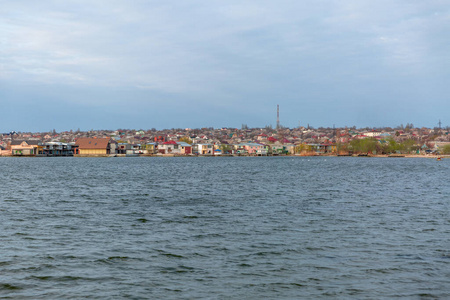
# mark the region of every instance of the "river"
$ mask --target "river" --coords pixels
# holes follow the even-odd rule
[[[19,158],[0,158],[1,181],[0,208],[0,298],[29,299],[300,299],[450,299],[450,159],[439,160],[421,158],[280,157],[140,158]]]

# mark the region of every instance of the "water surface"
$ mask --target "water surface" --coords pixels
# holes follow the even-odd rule
[[[448,183],[450,160],[436,161],[431,159],[375,158],[224,157],[220,158],[0,158],[1,181],[0,210],[0,298],[25,299],[121,298],[206,299],[350,299],[450,299],[450,189]]]

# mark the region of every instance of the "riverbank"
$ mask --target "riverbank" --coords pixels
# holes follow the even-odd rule
[[[0,157],[29,157],[27,158],[36,157],[102,157],[192,157],[258,157],[342,157],[365,158],[429,158],[433,159],[442,158],[450,158],[450,155],[431,155],[409,154],[396,154],[384,155],[362,154],[345,155],[327,154],[307,154],[309,155],[301,154],[279,155],[266,155],[262,156],[237,154],[217,155],[189,155],[167,154],[136,154],[132,155],[120,154],[111,154],[107,155],[84,155],[62,156],[47,156],[5,155],[0,155]]]

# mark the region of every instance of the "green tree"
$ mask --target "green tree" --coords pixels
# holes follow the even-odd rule
[[[225,144],[221,144],[220,147],[220,148],[222,151],[222,153],[227,153],[231,152],[232,149],[230,145]]]
[[[340,154],[338,153],[344,152],[348,152],[349,148],[350,148],[350,144],[348,143],[342,143],[340,142],[336,144],[337,153]]]
[[[363,139],[355,139],[350,142],[350,148],[353,152],[358,153],[372,153],[377,150],[377,145],[378,141],[374,138],[365,138]]]
[[[444,146],[441,151],[442,154],[450,154],[450,144],[448,144]]]
[[[386,146],[386,153],[397,153],[395,152],[400,151],[401,147],[395,140],[391,138],[391,139],[388,140],[388,144]]]
[[[401,143],[401,150],[406,153],[409,153],[415,150],[417,150],[416,142],[414,140],[410,139],[408,139]]]
[[[185,136],[183,138],[182,136],[179,140],[179,141],[187,143],[191,145],[193,144],[193,142],[189,137]]]

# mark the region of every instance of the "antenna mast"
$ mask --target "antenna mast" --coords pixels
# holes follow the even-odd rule
[[[279,105],[277,105],[277,123],[276,128],[279,129],[280,129],[280,125],[279,114]]]

